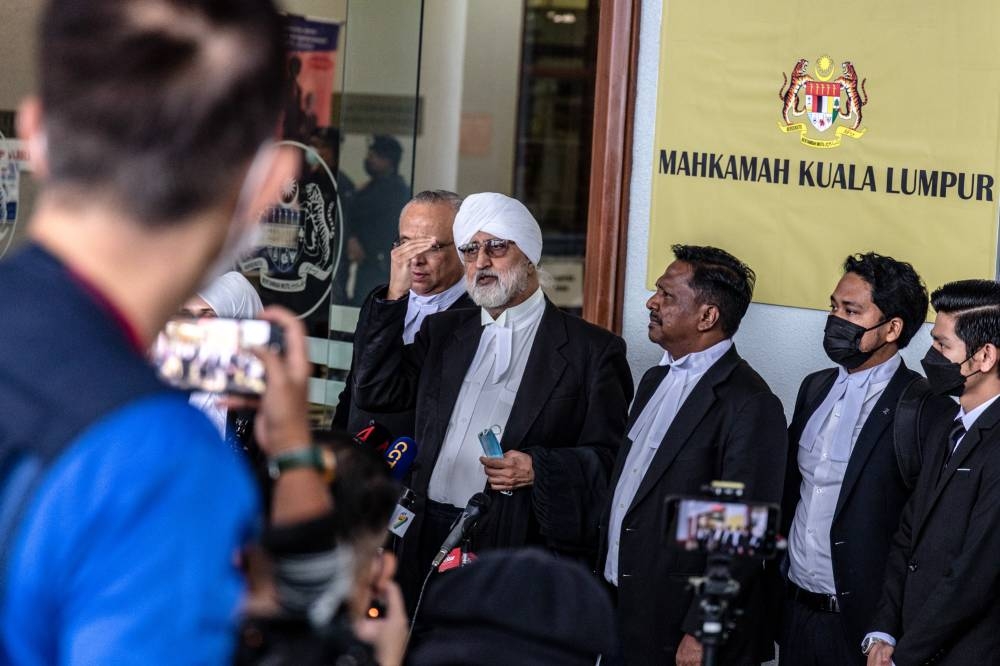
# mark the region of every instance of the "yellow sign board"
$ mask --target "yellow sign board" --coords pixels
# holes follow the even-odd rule
[[[661,36],[647,281],[649,289],[672,259],[671,244],[718,245],[749,263],[758,273],[755,301],[825,310],[847,254],[871,250],[913,263],[930,290],[955,279],[995,276],[1000,165],[1000,47],[993,33],[1000,22],[1000,2],[977,0],[953,3],[889,3],[849,0],[831,5],[766,1],[716,3],[696,0],[664,0]]]

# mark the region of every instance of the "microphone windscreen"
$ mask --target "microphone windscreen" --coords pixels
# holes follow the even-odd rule
[[[384,454],[393,438],[392,434],[381,424],[373,420],[366,426],[353,436],[353,439],[360,444],[372,447],[377,451]]]
[[[407,437],[399,437],[385,451],[384,457],[391,471],[392,478],[397,481],[401,481],[406,475],[413,463],[418,451],[417,443],[411,438]]]
[[[468,508],[472,508],[475,507],[479,509],[481,513],[485,513],[489,508],[491,504],[491,497],[482,492],[478,492],[471,497],[468,504]]]

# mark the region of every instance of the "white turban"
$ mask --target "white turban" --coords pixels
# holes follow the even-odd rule
[[[522,203],[514,199],[498,193],[476,193],[465,198],[455,219],[453,231],[456,248],[469,243],[475,234],[481,231],[502,239],[512,240],[534,265],[538,265],[542,251],[542,234],[537,221]]]
[[[262,301],[251,283],[240,273],[236,271],[230,271],[219,277],[198,294],[212,309],[218,317],[229,318],[255,318],[263,308]]]

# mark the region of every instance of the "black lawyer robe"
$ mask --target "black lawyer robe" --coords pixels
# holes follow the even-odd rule
[[[344,389],[340,395],[332,426],[354,433],[358,432],[373,420],[381,424],[395,437],[413,437],[415,430],[415,413],[413,409],[397,411],[370,412],[360,409],[352,399],[351,393],[353,382],[354,367],[353,363],[347,376]],[[375,298],[385,299],[388,285],[382,285],[371,292],[365,299],[358,321],[366,318]],[[477,308],[467,293],[463,293],[447,310]],[[367,344],[365,339],[355,334],[354,347],[357,353],[364,354]],[[404,317],[404,326],[406,310],[404,307],[402,312],[398,314]]]
[[[860,651],[861,640],[870,629],[870,622],[881,591],[890,544],[899,523],[901,512],[911,492],[901,475],[894,442],[894,426],[899,399],[909,384],[915,380],[922,381],[919,374],[900,364],[863,425],[850,455],[830,530],[831,557],[845,640],[857,655],[857,663],[864,664],[866,660]],[[838,375],[838,369],[832,368],[809,375],[802,383],[789,431],[789,450],[782,510],[782,534],[788,536],[800,498],[802,475],[797,462],[800,439],[809,420],[825,399]],[[950,422],[958,408],[950,398],[928,397],[921,414],[924,424],[920,431],[926,434],[940,417]],[[820,388],[810,397],[806,389],[813,384]],[[782,571],[786,578],[788,566],[787,556]],[[906,443],[917,447],[919,442]]]
[[[548,299],[501,442],[505,450],[515,449],[532,455],[535,483],[506,497],[491,490],[492,507],[473,533],[472,544],[475,550],[534,545],[590,561],[596,552],[598,520],[607,495],[609,472],[623,437],[628,406],[633,389],[623,341],[618,336],[559,310]],[[406,300],[375,301],[358,325],[358,336],[367,341],[363,354],[355,350],[353,398],[360,407],[371,411],[416,408],[416,441],[419,448],[408,485],[417,493],[416,517],[402,542],[399,578],[412,602],[413,586],[422,581],[426,572],[417,557],[428,486],[464,378],[478,348],[483,329],[480,310],[451,310],[426,317],[413,345],[403,345],[401,338]]]
[[[706,556],[667,547],[665,499],[675,495],[700,495],[702,487],[715,480],[744,482],[746,500],[779,503],[787,449],[786,424],[782,405],[761,377],[739,356],[734,345],[697,382],[668,429],[624,517],[619,543],[618,615],[625,663],[629,666],[658,666],[672,663],[681,638],[700,626],[698,606],[688,586],[688,578],[705,573]],[[760,663],[773,653],[764,612],[763,569],[757,562],[736,563],[734,573],[744,587],[737,604],[746,611],[720,658],[722,664]],[[627,433],[670,369],[656,366],[648,370],[640,382],[626,429]],[[597,572],[602,578],[608,551],[609,501],[601,522],[601,555]],[[633,442],[626,439],[612,474],[609,495],[611,500]]]

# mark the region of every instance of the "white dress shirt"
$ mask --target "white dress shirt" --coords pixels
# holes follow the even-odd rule
[[[699,352],[695,352],[675,360],[667,351],[658,365],[671,367],[637,418],[628,434],[632,444],[614,492],[608,530],[608,552],[604,574],[606,581],[618,585],[619,543],[623,521],[643,479],[666,433],[683,404],[697,383],[712,366],[733,346],[733,340],[727,339]]]
[[[496,425],[502,429],[498,439],[502,440],[510,414],[545,307],[543,291],[539,289],[523,303],[506,310],[495,320],[484,308],[481,312],[481,323],[485,327],[475,355],[468,369],[451,415],[444,439],[429,482],[428,496],[433,501],[464,507],[472,495],[485,489],[487,477],[479,459],[483,454],[477,433]]]
[[[830,531],[844,477],[854,445],[872,410],[901,364],[898,352],[888,360],[872,368],[851,374],[841,367],[834,383],[826,397],[810,418],[799,441],[797,461],[801,474],[800,496],[789,538],[790,580],[801,588],[817,593],[836,594],[830,544]]]
[[[954,420],[961,419],[965,432],[955,443],[952,454],[956,451],[964,438],[975,422],[997,399],[1000,395],[989,399],[969,412],[965,412],[964,408],[960,406],[959,411]]]
[[[428,295],[419,295],[411,289],[409,293],[403,336],[404,343],[411,345],[425,317],[445,310],[452,306],[466,291],[464,276],[446,290],[436,294]]]

